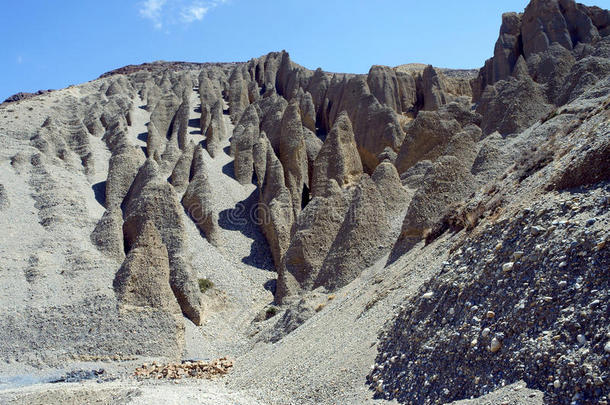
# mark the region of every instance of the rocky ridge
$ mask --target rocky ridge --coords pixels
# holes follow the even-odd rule
[[[294,393],[281,373],[264,381],[238,367],[253,363],[262,370],[276,370],[276,359],[263,358],[270,344],[291,359],[290,344],[312,354],[309,335],[330,352],[351,356],[319,334],[336,325],[369,322],[355,341],[362,358],[345,360],[360,374],[340,376],[353,395],[420,403],[438,403],[479,396],[521,380],[553,403],[607,401],[605,304],[607,292],[607,222],[610,68],[609,11],[564,0],[532,0],[523,14],[505,13],[494,55],[476,75],[424,66],[372,67],[367,75],[334,74],[297,65],[284,50],[237,64],[155,63],[121,68],[88,83],[10,104],[31,119],[12,121],[6,104],[0,127],[3,143],[0,208],[8,236],[2,239],[2,255],[9,263],[0,299],[9,304],[2,319],[0,353],[12,363],[51,367],[69,361],[185,357],[192,353],[209,357],[237,356],[234,383],[256,380],[263,400],[280,403],[294,396],[305,402],[308,393]],[[329,402],[343,394],[324,384],[331,374],[312,363],[304,373],[323,377],[315,399]],[[369,341],[385,321],[389,321],[379,341],[379,356]],[[367,366],[377,362],[367,379],[372,391],[360,392]],[[19,226],[31,233],[26,245],[14,237]],[[392,320],[383,305],[403,305]],[[48,325],[39,340],[29,332],[40,325]],[[276,383],[287,396],[266,393]],[[96,338],[88,341],[86,330],[96,330]]]

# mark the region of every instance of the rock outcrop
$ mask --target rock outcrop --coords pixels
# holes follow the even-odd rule
[[[255,141],[259,135],[259,117],[256,109],[254,105],[249,105],[244,112],[234,130],[231,144],[231,148],[234,159],[235,179],[242,184],[248,184],[252,182],[253,168],[253,146]]]
[[[333,188],[330,183],[332,179],[338,186],[344,186],[357,181],[363,172],[362,164],[358,152],[351,123],[347,113],[342,113],[338,118],[333,128],[327,137],[315,160],[314,164],[311,188],[311,193],[313,197],[320,196],[326,196]]]
[[[262,211],[261,216],[258,220],[271,249],[276,269],[280,269],[283,257],[290,243],[290,238],[291,230],[294,220],[294,214],[292,201],[290,191],[285,184],[283,167],[280,161],[275,154],[269,142],[269,140],[261,136],[260,142],[267,146],[259,146],[266,151],[264,180],[261,181],[260,200]],[[281,271],[278,271],[278,278],[281,278]]]
[[[300,212],[302,203],[303,188],[309,185],[307,148],[305,142],[303,132],[303,128],[298,100],[293,99],[285,111],[282,121],[280,142],[279,149],[279,158],[284,170],[284,177],[286,185],[290,192],[292,199],[293,210],[296,216]]]
[[[507,13],[502,16],[502,24],[493,57],[487,61],[472,84],[474,101],[480,103],[477,109],[484,117],[483,130],[486,135],[497,130],[503,134],[519,132],[547,114],[554,106],[560,106],[575,98],[575,94],[570,94],[575,86],[580,88],[576,94],[581,94],[587,88],[595,84],[604,75],[599,73],[598,65],[593,60],[596,51],[608,38],[608,11],[575,3],[573,0],[537,0],[530,2],[523,14]],[[572,76],[578,69],[578,78]]]
[[[202,318],[201,299],[197,282],[194,272],[186,258],[185,249],[185,231],[181,213],[182,209],[172,186],[163,178],[159,167],[154,160],[148,159],[138,173],[126,201],[124,216],[123,230],[127,252],[129,252],[141,233],[146,222],[151,221],[159,231],[162,240],[168,251],[170,266],[170,284],[184,314],[196,324],[200,323]]]
[[[373,264],[390,249],[393,242],[390,237],[391,231],[385,207],[385,202],[378,188],[368,175],[363,175],[358,183],[351,192],[352,196],[348,209],[316,277],[313,287],[323,286],[331,292],[346,285],[353,280],[366,268]]]
[[[423,238],[426,233],[452,203],[460,201],[473,191],[474,179],[470,171],[470,167],[465,166],[459,159],[453,156],[442,156],[436,160],[425,174],[421,185],[415,193],[407,211],[403,224],[401,238]]]
[[[460,125],[456,120],[452,118],[448,120],[442,119],[437,111],[421,111],[416,118],[406,127],[406,136],[396,160],[396,167],[401,174],[421,160],[432,160],[441,156],[448,142],[460,129]]]
[[[178,192],[183,192],[189,184],[191,178],[192,170],[191,171],[196,145],[192,140],[187,144],[173,169],[173,170],[169,180],[176,190]]]
[[[210,109],[210,114],[209,123],[205,132],[206,140],[206,149],[212,158],[216,157],[220,150],[220,142],[223,141],[228,137],[223,114],[223,105],[222,100],[217,100]]]
[[[105,187],[105,201],[107,209],[114,209],[120,207],[130,188],[140,168],[145,161],[145,157],[140,147],[124,145],[115,151],[111,157],[109,163],[108,175]]]
[[[116,275],[114,282],[114,287],[119,299],[120,304],[127,307],[154,308],[177,314],[182,313],[170,286],[170,273],[168,253],[159,233],[152,222],[146,221],[133,246]]]
[[[113,258],[119,261],[123,260],[125,256],[122,225],[123,225],[123,217],[120,207],[112,207],[105,211],[102,217],[98,222],[94,230],[91,235],[91,241],[100,251]]]
[[[331,179],[324,194],[315,196],[303,210],[296,219],[294,233],[287,248],[283,261],[278,269],[277,288],[275,298],[278,303],[284,303],[288,297],[293,296],[304,290],[309,290],[313,289],[326,256],[344,220],[345,214],[349,208],[349,203],[336,181]]]
[[[211,200],[212,194],[212,190],[208,179],[208,175],[202,155],[203,153],[201,147],[196,146],[194,153],[192,168],[192,178],[182,199],[182,204],[188,212],[193,220],[211,244],[217,247],[221,246],[221,240],[220,231],[218,223],[218,213],[213,210]]]

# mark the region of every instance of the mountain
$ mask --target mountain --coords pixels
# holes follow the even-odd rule
[[[2,260],[0,295],[0,402],[7,403],[273,403],[500,403],[603,404],[609,401],[610,163],[610,11],[565,0],[532,0],[523,13],[505,13],[492,57],[477,71],[441,69],[429,65],[373,66],[367,75],[311,71],[292,61],[287,51],[273,52],[244,63],[157,62],[113,70],[88,83],[33,95],[16,95],[0,106],[0,256]],[[213,380],[194,378],[222,374]]]

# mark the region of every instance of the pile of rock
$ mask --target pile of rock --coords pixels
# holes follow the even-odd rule
[[[136,368],[134,376],[139,379],[168,379],[175,380],[185,378],[210,379],[228,374],[233,366],[233,361],[225,357],[210,362],[200,361],[184,361],[179,364],[173,363],[164,365],[154,362],[150,365],[145,363],[140,367]]]

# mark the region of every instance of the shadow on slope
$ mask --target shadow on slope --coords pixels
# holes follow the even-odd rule
[[[224,210],[219,213],[219,226],[225,230],[238,231],[248,238],[252,240],[250,247],[250,254],[240,260],[245,264],[267,270],[274,271],[274,267],[270,250],[265,237],[257,224],[259,193],[257,188],[244,200],[237,203],[234,208]]]

